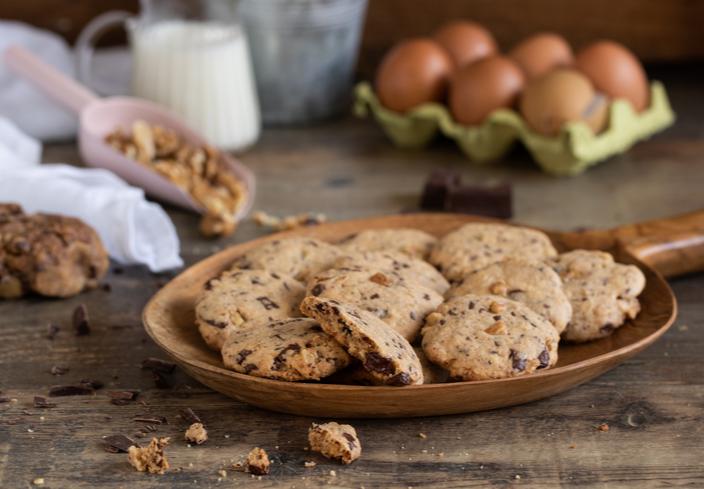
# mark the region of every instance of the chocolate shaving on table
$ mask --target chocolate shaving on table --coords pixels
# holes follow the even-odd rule
[[[55,339],[56,336],[60,330],[60,326],[58,324],[54,323],[49,323],[47,326],[47,336],[46,334],[47,339],[51,340]]]
[[[111,391],[107,393],[111,403],[115,405],[125,405],[130,403],[136,400],[140,392],[139,390],[127,390],[123,391]]]
[[[189,424],[198,423],[202,423],[201,418],[190,408],[186,408],[182,410],[181,409],[180,414],[181,418]]]
[[[84,303],[80,305],[76,307],[73,313],[73,325],[76,335],[79,336],[90,335],[90,328],[87,309]]]
[[[45,397],[39,396],[34,396],[33,403],[35,408],[51,408],[56,407],[56,404],[48,401]]]
[[[138,415],[133,418],[133,422],[140,422],[159,425],[163,424],[167,424],[167,420],[166,417],[162,416],[140,415]]]
[[[147,369],[164,373],[172,373],[176,367],[175,363],[165,360],[153,357],[145,359],[142,363],[142,369]]]
[[[0,403],[7,403],[11,401],[11,398],[6,396],[0,396]]]
[[[95,389],[88,384],[82,384],[63,385],[59,385],[51,387],[48,394],[51,397],[71,396],[88,395],[93,394]]]
[[[156,388],[161,389],[169,389],[173,386],[171,381],[167,375],[155,369],[152,373]]]
[[[461,181],[461,177],[459,173],[445,169],[438,169],[431,173],[426,181],[421,199],[420,207],[424,210],[435,211],[445,211],[450,191],[460,185]]]
[[[139,446],[135,441],[124,435],[110,435],[102,438],[104,450],[110,453],[124,453],[128,452],[130,446]]]
[[[55,365],[51,367],[50,372],[52,375],[59,376],[64,374],[68,372],[70,368],[61,366]]]
[[[110,292],[112,291],[112,287],[111,284],[106,282],[101,285],[102,290],[106,292]]]
[[[82,379],[79,384],[87,386],[94,390],[98,390],[104,387],[104,383],[103,382],[99,380],[87,379]]]

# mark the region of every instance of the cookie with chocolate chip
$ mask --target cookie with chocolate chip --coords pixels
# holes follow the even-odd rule
[[[331,299],[309,296],[301,303],[301,312],[317,320],[325,332],[332,336],[349,354],[360,361],[365,369],[383,385],[400,386],[424,383],[421,364],[412,347],[406,339],[374,315],[360,308]]]
[[[338,244],[345,251],[382,251],[386,252],[390,251],[403,253],[410,256],[421,259],[425,259],[437,242],[437,238],[423,231],[409,228],[389,228],[385,229],[371,229],[365,230],[353,235],[349,236]]]
[[[292,276],[297,280],[305,282],[315,274],[330,267],[339,256],[340,252],[337,247],[317,239],[301,237],[292,237],[267,241],[237,258],[232,265],[232,269],[264,270],[278,274]]]
[[[498,296],[470,294],[451,298],[427,317],[422,333],[422,347],[429,360],[447,370],[451,378],[458,380],[481,380],[507,378],[530,373],[553,366],[557,361],[559,335],[550,322],[524,304]]]
[[[563,285],[559,276],[550,266],[543,262],[532,263],[514,259],[509,259],[493,264],[468,274],[448,291],[447,298],[469,294],[488,295],[497,295],[521,302],[548,319],[559,333],[563,332],[572,315],[572,307],[563,289]]]
[[[364,268],[398,276],[410,283],[416,283],[444,295],[450,286],[446,279],[431,265],[424,261],[399,252],[365,251],[349,251],[336,260],[332,268]]]
[[[439,293],[415,283],[406,281],[397,275],[359,266],[355,267],[335,268],[317,275],[308,283],[307,295],[336,300],[372,313],[409,341],[413,341],[420,330],[425,316],[436,308],[444,300]]]
[[[577,250],[562,254],[552,262],[563,282],[566,294],[571,303],[573,311],[572,317],[563,334],[563,339],[570,341],[581,342],[598,339],[609,335],[623,324],[627,318],[634,319],[640,310],[640,304],[637,297],[643,291],[645,284],[645,276],[636,266],[616,263],[611,254],[600,251]]]
[[[220,351],[227,337],[234,331],[250,323],[259,323],[299,316],[298,306],[304,295],[304,286],[292,277],[262,270],[236,270],[223,273],[220,277],[213,279],[206,283],[205,288],[195,306],[196,324],[203,338],[210,348]]]
[[[349,365],[350,357],[343,348],[329,335],[325,333],[317,321],[306,318],[290,318],[266,323],[256,323],[240,328],[228,337],[221,351],[225,366],[235,371],[259,377],[288,381],[320,380]]]
[[[466,275],[489,265],[511,257],[520,257],[525,261],[541,261],[558,255],[547,235],[539,231],[527,228],[493,223],[469,223],[441,238],[430,255],[429,261],[439,269],[446,278],[452,282],[460,281]]]
[[[349,464],[360,457],[361,453],[361,444],[354,427],[347,424],[339,424],[335,422],[330,422],[323,424],[319,424],[313,423],[309,429],[308,438],[311,450],[317,452],[330,459],[335,460],[343,464]]]

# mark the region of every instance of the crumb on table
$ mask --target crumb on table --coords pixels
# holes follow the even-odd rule
[[[344,464],[349,464],[361,456],[361,444],[357,436],[356,430],[351,425],[341,424],[333,422],[322,424],[317,424],[313,423],[309,429],[308,437],[311,450],[319,452],[324,456]]]
[[[169,464],[164,450],[169,442],[169,438],[159,438],[153,437],[148,446],[143,448],[142,447],[132,446],[128,448],[128,459],[131,465],[137,470],[141,472],[147,472],[157,474],[164,474],[169,467]]]
[[[249,453],[246,461],[247,467],[250,473],[256,475],[265,475],[269,473],[270,463],[267,453],[264,449],[255,446]]]
[[[194,443],[198,445],[202,444],[208,440],[208,434],[203,424],[199,422],[195,422],[189,426],[185,433],[185,439],[190,443]]]

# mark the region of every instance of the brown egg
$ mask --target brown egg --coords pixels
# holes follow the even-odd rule
[[[431,102],[441,102],[445,98],[452,68],[452,62],[449,56],[441,46],[433,40],[421,38],[402,41],[389,51],[383,59],[377,72],[375,84],[377,94],[383,106],[398,112],[404,112],[424,103]]]
[[[524,84],[524,75],[518,66],[508,58],[503,56],[492,56],[466,66],[457,71],[451,80],[449,106],[455,120],[462,124],[469,125],[479,125],[494,110],[513,106]]]
[[[570,69],[557,69],[531,81],[527,84],[520,100],[520,111],[529,126],[535,131],[546,136],[557,136],[565,124],[572,121],[584,121],[595,133],[599,133],[607,124],[608,116],[608,105],[606,97],[596,92],[588,78],[576,70]]]
[[[521,68],[529,79],[538,77],[557,67],[570,66],[573,62],[573,56],[572,49],[564,38],[556,34],[550,33],[540,33],[525,39],[513,48],[509,55]]]
[[[575,67],[587,76],[598,90],[613,98],[622,98],[630,101],[636,111],[642,111],[649,106],[649,89],[647,77],[641,64],[632,52],[620,44],[610,41],[598,41],[588,46],[579,52],[576,58]]]
[[[495,54],[498,50],[496,42],[490,32],[478,23],[458,20],[450,22],[445,24],[439,29],[435,33],[433,37],[450,55],[454,63],[455,67],[459,68],[488,56]]]

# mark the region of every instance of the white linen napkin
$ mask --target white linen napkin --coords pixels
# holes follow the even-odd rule
[[[24,134],[8,120],[0,117],[0,201],[18,203],[28,212],[43,212],[67,215],[79,218],[94,228],[100,236],[110,256],[122,264],[145,264],[153,273],[182,266],[183,262],[179,255],[179,240],[174,226],[167,214],[159,205],[146,201],[143,190],[130,186],[108,170],[79,168],[61,164],[40,164],[41,145],[34,139]]]

